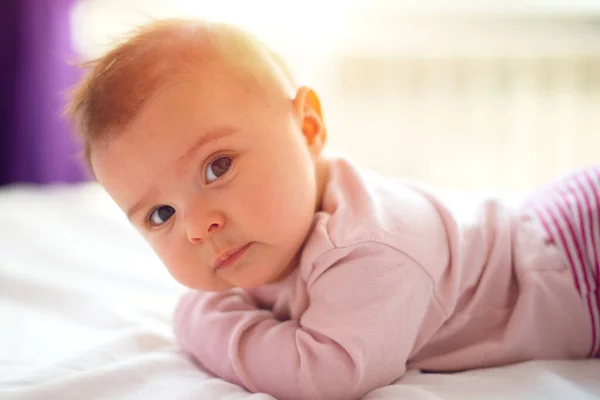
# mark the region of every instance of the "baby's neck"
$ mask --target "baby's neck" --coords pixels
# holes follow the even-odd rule
[[[316,193],[315,212],[322,211],[322,203],[325,190],[329,181],[330,169],[328,160],[320,157],[316,164],[315,172],[316,174],[316,182],[317,188]]]

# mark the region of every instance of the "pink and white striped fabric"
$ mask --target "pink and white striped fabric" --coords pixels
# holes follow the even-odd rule
[[[548,234],[548,242],[561,250],[572,270],[574,282],[578,291],[582,295],[583,304],[587,311],[590,319],[592,334],[592,345],[588,357],[600,357],[600,166],[594,166],[580,169],[558,179],[542,189],[529,199],[525,204],[525,213],[540,223]]]

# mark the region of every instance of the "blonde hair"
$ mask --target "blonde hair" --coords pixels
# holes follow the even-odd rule
[[[281,58],[264,44],[244,30],[231,25],[200,20],[168,19],[158,21],[139,27],[125,40],[101,57],[83,64],[88,73],[74,88],[65,111],[66,116],[76,124],[76,130],[83,142],[84,156],[89,165],[92,144],[108,140],[124,129],[140,111],[146,100],[164,85],[174,80],[202,72],[202,67],[217,62],[242,78],[255,80],[260,83],[266,79],[292,95],[296,88],[292,74]]]

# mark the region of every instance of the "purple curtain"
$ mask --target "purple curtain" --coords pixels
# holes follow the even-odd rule
[[[71,8],[77,0],[0,0],[0,98],[0,184],[19,182],[75,182],[87,179],[87,170],[79,159],[79,149],[68,124],[60,114],[65,103],[65,93],[78,77],[78,70],[70,65],[75,59],[71,44],[70,28]]]

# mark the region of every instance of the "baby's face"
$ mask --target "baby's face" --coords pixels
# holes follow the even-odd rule
[[[134,122],[128,128],[106,144],[92,148],[91,161],[98,179],[157,253],[176,280],[189,287],[201,290],[219,291],[234,287],[253,287],[280,279],[296,265],[298,254],[310,230],[317,203],[315,171],[319,151],[312,150],[300,128],[299,119],[292,112],[295,99],[272,101],[223,75],[215,73],[185,84],[171,85],[152,97]]]

